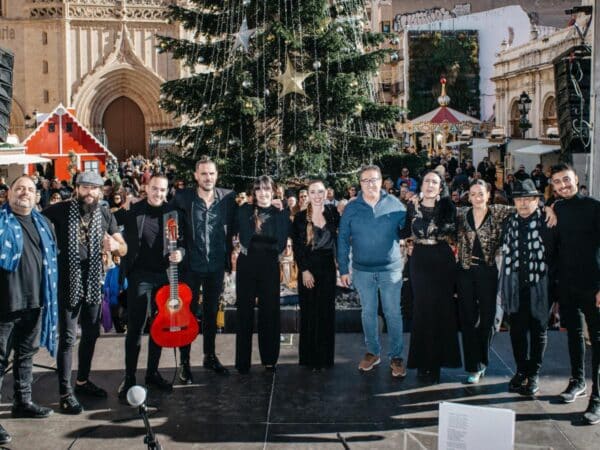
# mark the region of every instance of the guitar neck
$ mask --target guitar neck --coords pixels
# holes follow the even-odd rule
[[[178,299],[178,270],[177,268],[178,264],[173,262],[169,262],[169,267],[167,271],[168,273],[170,292],[170,299]],[[168,246],[169,254],[177,249],[177,242],[173,240],[169,240]]]

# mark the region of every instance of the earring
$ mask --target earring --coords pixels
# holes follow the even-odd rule
[[[441,198],[439,194],[436,196],[436,201],[437,203],[440,199]]]
[[[420,192],[419,195],[419,199],[422,200],[424,196],[423,192]]]

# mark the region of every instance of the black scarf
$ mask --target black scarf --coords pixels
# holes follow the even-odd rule
[[[543,322],[548,318],[548,290],[547,267],[545,260],[545,247],[541,236],[543,216],[538,208],[534,213],[529,222],[526,235],[520,237],[519,228],[519,217],[516,213],[508,217],[503,239],[502,252],[502,261],[500,285],[503,309],[509,314],[518,312],[520,303],[519,298],[520,290],[527,287],[520,285],[519,273],[522,267],[525,271],[525,276],[530,289],[531,311],[533,317]],[[520,240],[525,240],[525,254],[519,254]]]
[[[81,217],[77,200],[72,200],[69,207],[68,228],[68,258],[70,283],[69,296],[69,305],[71,309],[75,308],[82,300],[91,305],[100,303],[102,299],[101,290],[101,278],[103,273],[101,255],[101,244],[103,236],[101,225],[101,213],[99,205],[92,212],[86,230],[82,228]],[[79,249],[80,237],[86,237],[88,252],[87,285],[85,291],[83,286],[80,256]]]

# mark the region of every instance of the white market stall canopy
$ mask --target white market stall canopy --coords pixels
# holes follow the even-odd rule
[[[477,151],[487,149],[497,144],[490,142],[486,139],[473,139],[473,143],[470,147],[473,151]]]
[[[17,164],[21,165],[42,163],[50,163],[53,161],[51,159],[42,157],[36,155],[22,154],[4,154],[4,155],[0,153],[0,165],[6,165]]]
[[[557,151],[560,151],[560,146],[555,145],[541,144],[537,144],[535,145],[529,146],[513,150],[511,150],[515,153],[531,155],[535,155],[539,156]]]

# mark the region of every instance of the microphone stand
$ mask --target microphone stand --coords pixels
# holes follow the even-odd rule
[[[147,446],[148,450],[162,450],[162,447],[156,438],[148,420],[147,409],[145,402],[141,405],[140,405],[138,410],[143,420],[146,430],[146,435],[144,438],[144,442]]]

